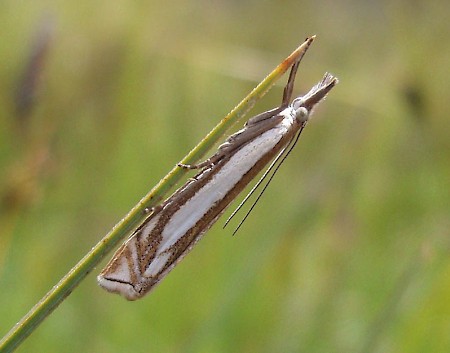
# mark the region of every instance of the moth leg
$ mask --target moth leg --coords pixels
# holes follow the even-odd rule
[[[311,37],[307,39],[307,46],[296,61],[294,63],[291,68],[287,83],[284,89],[281,106],[262,113],[248,120],[245,126],[248,127],[257,123],[271,118],[279,113],[289,105],[292,97],[296,74],[300,63],[309,46],[315,38]],[[221,146],[219,148],[218,152],[203,162],[196,164],[188,164],[178,163],[177,166],[188,169],[200,169],[208,166],[212,166],[215,164],[228,154],[230,142],[228,141]],[[235,139],[239,133],[232,135],[230,139]]]
[[[284,88],[282,101],[281,106],[284,107],[288,106],[292,98],[296,74],[302,57],[302,55],[293,65],[291,69],[287,83],[285,87]]]
[[[315,37],[309,37],[311,38],[307,38],[306,42],[307,46],[306,47],[297,60],[292,66],[291,69],[287,83],[284,89],[281,107],[287,107],[289,104],[292,98],[293,90],[297,71],[300,63],[309,46],[313,41]]]
[[[276,115],[286,108],[289,104],[291,100],[292,96],[296,73],[298,69],[300,63],[300,59],[293,64],[291,69],[287,83],[284,88],[282,102],[280,106],[276,108],[270,110],[259,114],[255,116],[248,120],[245,126],[249,126],[257,123],[264,120],[269,119],[275,115]]]
[[[210,158],[209,158],[203,162],[196,164],[189,164],[177,163],[177,166],[186,169],[200,169],[209,166],[213,165],[214,163],[211,161],[214,156]]]
[[[259,114],[249,119],[245,124],[246,127],[253,125],[261,121],[269,119],[275,115],[276,115],[282,111],[285,107],[281,106],[276,108],[275,108],[265,112]]]
[[[177,165],[180,167],[188,169],[200,169],[206,167],[211,167],[216,164],[225,157],[229,155],[230,151],[230,147],[234,146],[230,143],[230,139],[231,139],[236,135],[232,135],[229,139],[219,146],[219,147],[216,153],[209,158],[202,162],[197,164],[188,164],[178,163]]]

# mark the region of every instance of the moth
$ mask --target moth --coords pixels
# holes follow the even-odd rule
[[[278,161],[283,161],[295,145],[307,123],[314,108],[338,82],[337,78],[328,73],[307,93],[292,100],[295,77],[302,57],[315,38],[306,39],[304,52],[292,66],[280,106],[255,116],[248,120],[242,129],[230,136],[210,158],[196,165],[178,165],[183,168],[200,169],[199,173],[189,180],[162,203],[154,208],[151,213],[118,250],[110,261],[98,276],[98,284],[108,291],[120,294],[130,301],[141,298],[159,283],[194,246],[208,229],[213,225],[231,203],[251,181],[272,161],[269,167],[255,187],[259,186],[262,180]]]

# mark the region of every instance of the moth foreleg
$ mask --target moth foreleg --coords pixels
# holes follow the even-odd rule
[[[283,92],[283,96],[281,106],[286,108],[289,104],[292,98],[293,91],[295,80],[296,74],[300,63],[303,57],[310,45],[313,41],[315,37],[313,36],[314,37],[307,38],[306,41],[306,45],[307,45],[301,54],[291,67],[291,69],[288,80]]]

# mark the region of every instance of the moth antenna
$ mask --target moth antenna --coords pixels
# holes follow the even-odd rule
[[[267,176],[281,156],[286,150],[287,147],[285,147],[279,153],[276,158],[272,161],[270,165],[263,174],[258,181],[252,188],[246,196],[236,208],[228,218],[223,226],[224,229],[232,219],[240,209],[241,209],[251,196],[261,184],[263,181]]]
[[[235,235],[239,229],[253,210],[260,199],[266,190],[272,180],[275,176],[276,172],[277,173],[281,166],[292,151],[297,143],[303,130],[304,126],[303,126],[298,133],[293,144],[290,146],[290,148],[289,145],[282,151],[285,152],[287,148],[289,147],[289,148],[286,153],[282,156],[282,154],[280,154],[278,158],[278,155],[276,159],[277,160],[281,157],[280,163],[276,166],[273,172],[266,184],[261,191],[255,201],[247,212],[244,217],[239,223],[232,235]]]
[[[263,176],[259,179],[257,183],[247,195],[232,214],[227,220],[224,226],[224,228],[235,215],[242,207],[250,197],[256,190],[266,178],[275,166],[275,168],[261,191],[252,205],[238,225],[232,234],[234,236],[248,217],[262,196],[279,169],[291,152],[297,143],[304,128],[304,125],[302,127],[296,136],[278,155],[271,164],[268,169],[264,172]],[[277,164],[278,160],[280,162]]]

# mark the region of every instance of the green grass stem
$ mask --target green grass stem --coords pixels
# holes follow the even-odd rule
[[[186,169],[175,166],[147,195],[143,197],[131,211],[113,227],[111,231],[102,239],[64,276],[0,341],[0,353],[11,352],[21,344],[39,325],[75,288],[102,260],[119,242],[124,240],[148,215],[145,210],[157,204],[178,181],[187,173]],[[228,129],[242,118],[255,104],[292,65],[295,61],[303,55],[307,47],[306,41],[281,63],[212,130],[182,161],[182,163],[193,163],[197,161],[215,144],[221,139]]]

